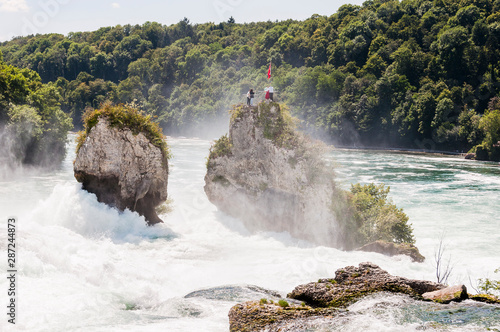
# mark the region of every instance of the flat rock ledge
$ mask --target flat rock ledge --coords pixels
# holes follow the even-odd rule
[[[446,288],[431,292],[425,293],[421,296],[425,299],[440,303],[447,304],[451,302],[459,302],[468,299],[467,289],[465,285],[457,285],[451,286]]]
[[[74,174],[77,181],[81,182],[84,189],[96,195],[99,202],[105,203],[122,211],[126,209],[137,212],[145,218],[149,225],[162,222],[154,209],[167,199],[168,169],[168,161],[164,157],[160,148],[153,145],[146,136],[141,133],[134,135],[131,130],[127,128],[121,129],[111,126],[106,118],[100,117],[97,124],[91,129],[82,145],[78,151],[74,164]]]

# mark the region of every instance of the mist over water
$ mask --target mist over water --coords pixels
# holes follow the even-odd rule
[[[32,331],[228,331],[228,310],[237,302],[270,296],[244,287],[248,284],[275,290],[284,295],[298,285],[334,275],[336,269],[366,261],[376,263],[391,273],[413,278],[434,279],[433,252],[443,231],[455,267],[450,282],[460,281],[493,275],[493,270],[500,266],[498,251],[500,215],[500,170],[497,165],[431,156],[336,150],[329,156],[337,166],[338,180],[346,190],[351,182],[383,182],[391,187],[390,195],[398,206],[404,208],[413,224],[418,247],[427,258],[426,263],[412,263],[408,257],[388,257],[373,253],[340,251],[297,240],[284,233],[268,233],[250,234],[239,221],[220,212],[208,200],[203,191],[205,168],[210,142],[205,140],[169,138],[173,157],[170,165],[169,190],[173,212],[160,216],[166,223],[147,228],[143,217],[129,211],[121,213],[98,202],[93,194],[85,193],[73,177],[74,142],[70,144],[67,156],[60,169],[0,180],[0,227],[5,230],[8,216],[18,217],[18,322],[14,330],[1,319],[1,330]],[[490,307],[479,306],[473,311],[468,309],[454,322],[448,321],[450,316],[429,304],[422,305],[403,297],[382,294],[362,301],[350,307],[352,313],[335,322],[319,322],[311,331],[357,331],[369,328],[376,331],[413,331],[424,328],[431,330],[483,331],[488,327],[499,328],[500,322]],[[6,279],[0,280],[1,300],[5,302]],[[0,232],[0,246],[5,253],[5,232]],[[1,258],[0,269],[7,271],[6,258]],[[461,305],[449,305],[447,311],[461,310]],[[183,296],[201,289],[206,290],[188,298]]]

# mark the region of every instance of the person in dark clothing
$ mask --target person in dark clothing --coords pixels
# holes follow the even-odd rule
[[[253,101],[255,94],[253,90],[254,89],[250,89],[248,93],[247,94],[247,105],[251,106],[253,105]]]

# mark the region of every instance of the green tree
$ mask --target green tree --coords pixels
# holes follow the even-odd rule
[[[390,189],[382,184],[378,185],[372,183],[367,185],[355,184],[351,185],[351,189],[349,197],[349,202],[354,208],[354,219],[356,224],[358,243],[360,245],[379,240],[400,243],[414,243],[415,241],[412,232],[411,224],[408,224],[408,217],[402,210],[397,208],[387,197]]]

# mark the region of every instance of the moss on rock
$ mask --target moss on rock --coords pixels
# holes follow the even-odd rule
[[[122,129],[127,128],[131,130],[134,135],[141,133],[155,146],[161,149],[164,160],[167,161],[170,159],[170,152],[161,129],[158,124],[153,121],[152,115],[146,115],[141,111],[133,106],[121,104],[117,105],[108,104],[103,105],[100,109],[89,110],[83,115],[84,131],[79,132],[77,138],[77,153],[85,141],[92,128],[103,118],[107,119],[110,127]]]

